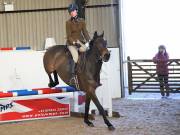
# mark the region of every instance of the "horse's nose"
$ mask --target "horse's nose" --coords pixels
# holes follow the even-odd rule
[[[107,62],[109,60],[110,56],[110,52],[109,52],[105,54],[104,57],[104,61]]]

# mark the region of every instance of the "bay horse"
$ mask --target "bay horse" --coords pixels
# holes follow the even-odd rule
[[[94,127],[94,124],[88,119],[90,102],[92,100],[98,109],[100,113],[103,117],[105,123],[108,127],[109,130],[114,130],[115,128],[109,121],[106,116],[106,114],[96,95],[95,91],[98,86],[97,84],[98,84],[102,63],[108,61],[110,57],[110,51],[108,51],[107,46],[107,41],[103,39],[104,35],[104,31],[103,34],[99,35],[95,31],[93,38],[90,42],[89,50],[87,50],[84,56],[85,58],[83,59],[79,58],[81,62],[83,62],[84,63],[82,67],[80,72],[77,72],[77,76],[79,84],[80,90],[84,91],[86,93],[85,106],[84,122],[90,127]],[[52,47],[51,47],[45,52],[43,60],[45,70],[48,75],[49,79],[49,87],[53,87],[59,84],[58,78],[58,74],[62,80],[69,85],[69,81],[71,77],[70,68],[70,64],[73,59],[67,48],[67,46],[57,45]],[[52,73],[54,77],[54,80],[51,75]]]

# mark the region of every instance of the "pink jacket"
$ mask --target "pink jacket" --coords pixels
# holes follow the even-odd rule
[[[154,56],[156,57],[153,57],[153,62],[157,64],[156,66],[156,70],[157,74],[162,75],[168,75],[169,70],[168,69],[168,65],[167,65],[169,58],[168,54],[166,51],[164,54],[159,52]]]

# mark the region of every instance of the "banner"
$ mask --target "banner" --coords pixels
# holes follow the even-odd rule
[[[34,99],[25,99],[21,100],[20,97],[18,100],[0,99],[0,122],[17,121],[26,120],[39,119],[53,117],[69,117],[70,115],[70,98],[66,97],[46,97],[48,98]]]

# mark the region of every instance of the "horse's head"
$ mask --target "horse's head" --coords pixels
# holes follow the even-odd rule
[[[104,32],[100,35],[97,34],[97,32],[95,32],[93,38],[93,40],[91,42],[90,49],[95,49],[93,50],[97,51],[97,53],[99,57],[99,59],[105,61],[103,62],[107,62],[109,60],[110,56],[110,51],[108,51],[107,46],[107,42],[104,38]]]

